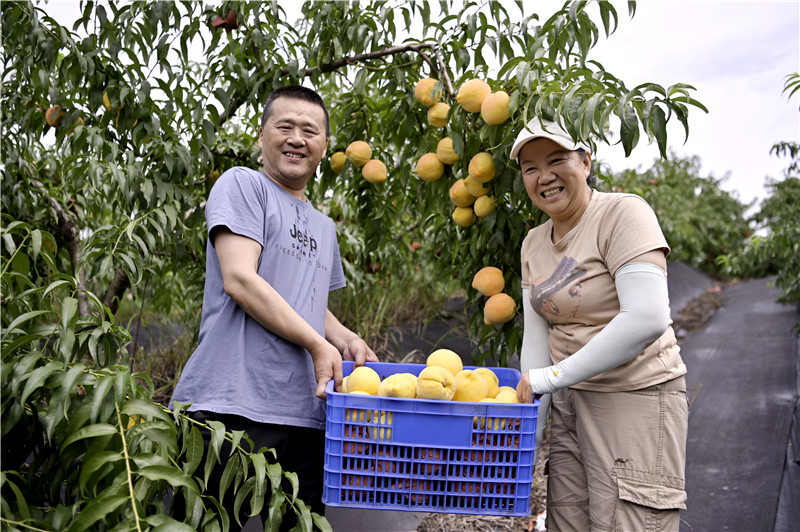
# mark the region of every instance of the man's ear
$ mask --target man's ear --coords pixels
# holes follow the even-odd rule
[[[260,148],[262,147],[263,135],[263,127],[259,127],[259,132],[257,144],[259,147]]]

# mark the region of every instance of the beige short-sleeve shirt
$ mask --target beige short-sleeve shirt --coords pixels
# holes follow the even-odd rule
[[[642,198],[632,194],[603,193],[595,190],[579,223],[566,235],[557,242],[552,241],[552,220],[530,230],[523,243],[521,252],[523,289],[529,289],[533,309],[550,323],[549,341],[550,355],[554,364],[564,360],[585,345],[619,313],[619,305],[613,273],[628,261],[648,251],[661,248],[668,254],[669,249],[654,212]],[[642,388],[670,380],[686,373],[686,368],[680,356],[673,329],[669,327],[662,336],[629,362],[573,386],[578,389],[597,391],[622,391]]]

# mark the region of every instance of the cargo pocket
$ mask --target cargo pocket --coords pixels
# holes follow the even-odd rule
[[[626,501],[658,510],[686,509],[686,500],[685,483],[683,479],[661,474],[618,467],[614,467],[614,473],[617,479],[618,493],[620,499]]]

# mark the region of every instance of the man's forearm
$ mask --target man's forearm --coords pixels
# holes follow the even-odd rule
[[[350,342],[359,338],[357,334],[346,327],[340,322],[330,310],[327,310],[325,322],[325,339],[335,346],[342,354]]]
[[[252,239],[232,233],[228,228],[222,227],[215,231],[212,235],[221,270],[224,290],[246,313],[266,329],[282,338],[301,346],[312,352],[319,349],[326,341],[311,325],[307,323],[271,285],[257,273],[257,266],[261,251],[261,245]]]
[[[257,275],[238,280],[239,285],[236,289],[226,290],[234,301],[249,315],[265,328],[278,336],[312,351],[321,343],[326,341],[310,324],[303,319],[270,284]]]

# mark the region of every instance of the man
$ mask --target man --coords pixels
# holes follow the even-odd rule
[[[183,370],[172,400],[191,404],[190,411],[197,420],[219,420],[230,430],[245,430],[257,448],[273,448],[283,469],[297,473],[300,483],[299,497],[320,515],[325,513],[321,500],[324,463],[325,386],[332,378],[338,391],[342,383],[342,358],[361,366],[365,361],[378,361],[374,353],[358,335],[341,324],[327,308],[328,293],[345,285],[333,221],[315,209],[305,196],[305,189],[326,152],[329,132],[329,116],[323,101],[316,92],[301,86],[283,86],[272,93],[265,104],[259,137],[264,173],[238,166],[225,172],[214,186],[205,207],[208,230],[206,281],[198,346]],[[238,529],[233,511],[233,495],[224,499],[234,530]]]

